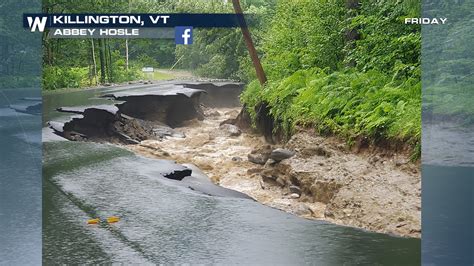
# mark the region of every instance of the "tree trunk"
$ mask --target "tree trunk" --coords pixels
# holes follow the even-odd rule
[[[97,66],[95,54],[95,48],[94,41],[91,37],[91,46],[93,66],[95,85],[97,85]]]
[[[109,66],[109,61],[107,45],[107,39],[103,39],[104,47],[105,71],[105,75],[107,83],[110,83]]]
[[[129,51],[128,40],[127,38],[125,43],[126,55],[126,69],[128,72],[129,68]]]
[[[248,28],[241,8],[239,0],[232,0],[233,6],[236,14],[239,15],[238,21],[242,32],[243,36],[254,66],[256,71],[257,78],[262,86],[266,83],[267,79],[264,71],[260,61],[258,57],[257,52],[255,48]]]
[[[355,41],[359,39],[360,39],[360,35],[357,29],[358,28],[347,28],[345,32],[345,40],[347,48],[352,49],[356,48],[355,47]],[[346,8],[347,8],[349,12],[348,13],[351,18],[355,16],[354,11],[357,12],[357,11],[360,7],[360,5],[359,0],[346,0]],[[347,66],[351,67],[355,67],[356,65],[356,61],[354,60],[349,60],[351,61],[347,62]]]
[[[108,39],[107,42],[107,48],[109,59],[109,64],[108,62],[109,70],[109,82],[113,82],[114,81],[113,74],[113,73],[112,56],[110,46],[110,39]]]
[[[126,57],[126,69],[128,72],[129,68],[129,41],[127,37],[125,41]],[[132,12],[131,11],[131,4],[130,0],[128,0],[128,13]]]
[[[105,49],[104,44],[104,39],[99,39],[99,50],[100,68],[101,74],[100,83],[103,84],[105,83],[106,75]]]

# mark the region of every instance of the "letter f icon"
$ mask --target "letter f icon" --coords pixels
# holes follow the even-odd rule
[[[193,28],[191,27],[176,27],[175,30],[175,43],[177,44],[181,44],[188,45],[193,43]]]
[[[182,36],[185,45],[188,45],[188,40],[191,36],[190,34],[191,30],[190,29],[186,29],[185,28],[184,33]]]

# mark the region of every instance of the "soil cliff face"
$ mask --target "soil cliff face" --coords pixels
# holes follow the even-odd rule
[[[161,122],[173,127],[178,126],[181,122],[195,118],[203,119],[202,112],[199,103],[199,94],[195,94],[190,97],[183,95],[159,96],[151,95],[139,96],[121,97],[120,99],[125,101],[124,103],[117,105],[121,112],[129,116],[144,120]]]
[[[268,145],[264,137],[247,131],[236,134],[227,127],[220,126],[224,121],[233,121],[241,108],[209,108],[205,110],[206,119],[200,121],[195,119],[184,123],[179,129],[186,134],[186,138],[165,138],[161,141],[147,140],[129,147],[136,152],[150,157],[172,159],[182,163],[191,162],[197,166],[216,183],[224,187],[242,192],[264,204],[305,218],[326,220],[339,224],[357,227],[379,232],[412,237],[420,237],[421,189],[419,166],[409,162],[406,155],[379,151],[371,151],[354,153],[342,142],[336,139],[317,136],[314,132],[302,130],[295,134],[286,144]],[[291,153],[292,157],[276,161],[271,158],[271,152],[278,148],[283,148]]]
[[[336,223],[358,227],[380,232],[406,236],[420,237],[421,219],[421,179],[418,165],[409,162],[406,155],[401,154],[374,152],[361,152],[356,154],[347,149],[345,144],[333,138],[324,138],[307,131],[300,131],[291,138],[289,142],[284,145],[287,149],[295,151],[296,155],[273,165],[267,163],[262,172],[263,177],[270,175],[283,190],[299,190],[299,202],[320,203],[325,204],[324,213],[320,214],[325,219]]]
[[[344,142],[333,137],[323,137],[310,130],[300,129],[288,140],[283,142],[281,137],[274,133],[274,125],[264,104],[258,111],[257,128],[263,134],[256,134],[249,125],[250,117],[232,102],[228,102],[226,107],[203,107],[200,103],[200,96],[207,91],[217,100],[226,96],[215,92],[217,85],[195,84],[191,88],[166,84],[161,87],[152,87],[129,91],[117,91],[108,96],[125,102],[119,104],[83,107],[62,107],[59,111],[75,114],[67,123],[49,122],[55,133],[70,140],[109,142],[128,145],[129,149],[146,156],[163,159],[170,159],[182,164],[191,163],[195,165],[217,185],[241,192],[264,204],[305,218],[326,220],[339,224],[403,236],[420,237],[421,229],[421,180],[418,164],[411,163],[403,149],[369,149],[362,145],[351,150]],[[219,195],[221,189],[215,188],[203,190]],[[240,88],[235,84],[234,91]]]

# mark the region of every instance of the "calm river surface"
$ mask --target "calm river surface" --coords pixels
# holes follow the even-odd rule
[[[420,265],[420,240],[394,237],[300,218],[246,199],[211,197],[196,193],[156,173],[156,161],[138,156],[117,146],[106,144],[55,141],[44,143],[43,190],[43,260],[44,264],[83,263],[143,263],[240,264],[251,265],[274,264],[285,265],[306,264],[329,265],[377,264]],[[59,118],[53,110],[60,106],[83,105],[105,101],[97,98],[100,90],[81,92],[45,95],[45,121]],[[122,221],[111,225],[87,225],[86,221],[93,217],[105,218],[112,215],[120,216]]]

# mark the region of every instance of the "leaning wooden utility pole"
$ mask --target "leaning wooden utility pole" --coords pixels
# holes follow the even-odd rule
[[[128,72],[129,68],[129,42],[127,37],[125,41],[126,58],[126,69]],[[131,4],[130,0],[128,0],[128,13],[132,12],[131,11]]]
[[[256,71],[257,78],[262,86],[266,83],[267,79],[264,71],[260,61],[258,57],[257,52],[254,46],[247,24],[243,15],[243,12],[241,8],[239,0],[232,0],[233,6],[236,14],[239,15],[238,20],[243,36],[254,66]]]

